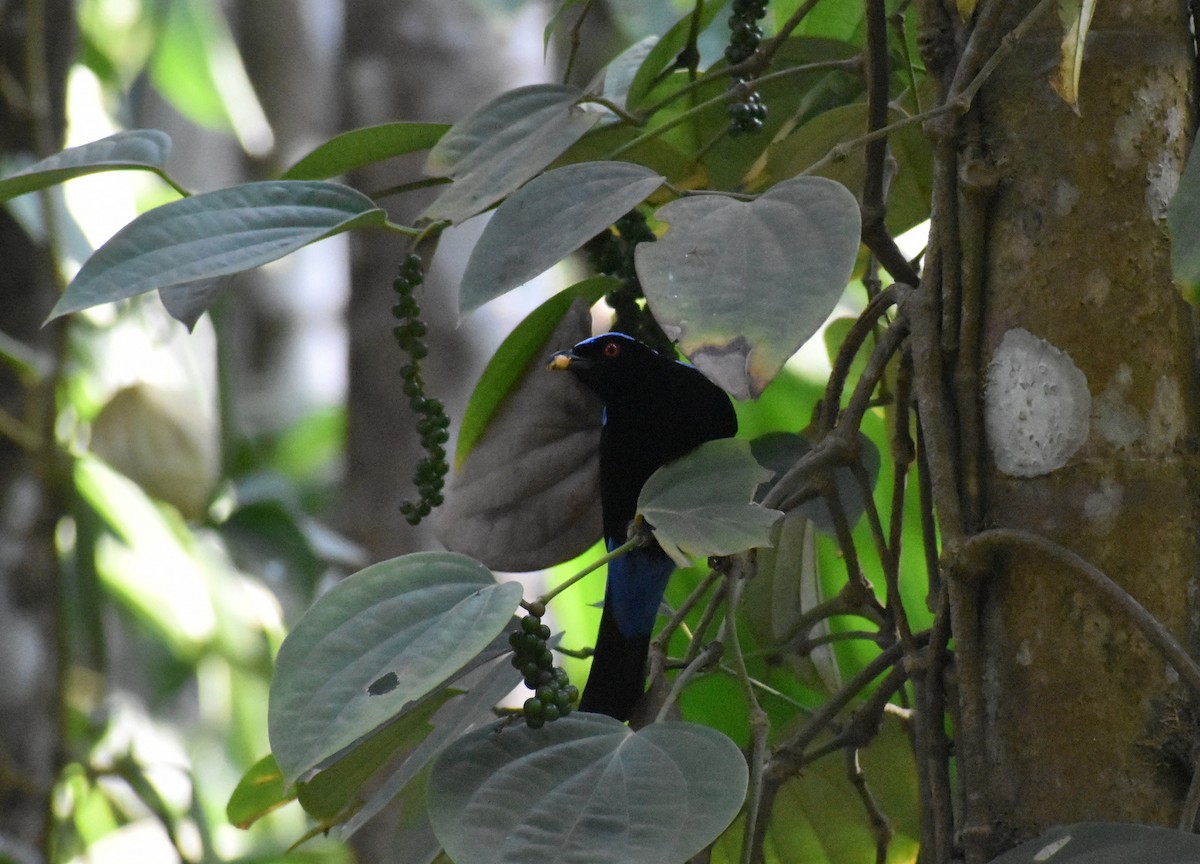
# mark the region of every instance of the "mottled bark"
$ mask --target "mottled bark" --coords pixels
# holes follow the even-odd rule
[[[1188,647],[1194,646],[1198,565],[1196,344],[1192,314],[1171,281],[1165,209],[1180,176],[1193,131],[1193,51],[1186,10],[1178,0],[1098,5],[1083,67],[1078,116],[1047,83],[1057,63],[1061,28],[1052,9],[998,68],[979,96],[977,136],[960,150],[960,227],[973,211],[984,214],[979,232],[963,235],[964,258],[982,252],[982,321],[975,381],[983,390],[979,418],[987,431],[973,528],[1020,528],[1051,539],[1103,569]],[[979,629],[978,680],[959,680],[967,699],[965,742],[977,731],[986,752],[973,754],[965,784],[967,859],[980,862],[1051,824],[1094,819],[1174,824],[1190,779],[1194,705],[1167,662],[1118,608],[1102,599],[1068,566],[1010,542],[979,572],[978,619],[954,624]]]

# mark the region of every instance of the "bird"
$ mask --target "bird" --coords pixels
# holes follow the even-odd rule
[[[658,352],[625,334],[611,332],[591,337],[551,356],[550,369],[567,371],[602,400],[604,407],[599,447],[599,472],[603,535],[609,552],[626,542],[643,485],[657,469],[689,453],[705,441],[736,436],[738,420],[728,394],[696,368]],[[578,709],[627,721],[644,692],[650,636],[674,562],[653,539],[646,545],[627,552],[609,562],[601,620],[588,677]]]

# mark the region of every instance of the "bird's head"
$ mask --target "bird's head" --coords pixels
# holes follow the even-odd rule
[[[550,359],[549,369],[569,371],[606,402],[628,398],[655,379],[657,370],[675,364],[674,360],[663,356],[635,339],[620,333],[605,333],[582,341],[569,349],[555,353]]]

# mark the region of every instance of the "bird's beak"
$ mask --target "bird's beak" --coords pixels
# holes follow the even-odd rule
[[[551,358],[548,367],[550,370],[559,371],[567,370],[571,364],[579,359],[570,350],[566,350],[555,353]]]

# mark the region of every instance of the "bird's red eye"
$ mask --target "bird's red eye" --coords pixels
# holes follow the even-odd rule
[[[603,350],[604,357],[612,358],[617,357],[620,353],[620,346],[614,342],[605,343]]]

